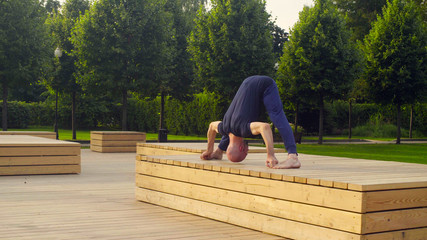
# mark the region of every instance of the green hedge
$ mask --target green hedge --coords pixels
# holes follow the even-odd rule
[[[199,94],[195,94],[192,100],[182,101],[168,97],[165,102],[165,125],[170,134],[195,135],[202,135],[206,134],[207,128],[211,121],[219,120],[223,117],[218,98],[213,93],[201,93]],[[160,97],[153,99],[139,99],[133,98],[129,99],[128,116],[128,126],[130,130],[153,132],[157,132],[159,127],[160,111]]]
[[[165,125],[170,134],[185,135],[205,135],[211,121],[221,120],[228,106],[216,94],[204,92],[192,96],[192,98],[184,101],[168,97],[165,104]],[[77,110],[77,129],[113,128],[120,129],[120,121],[121,107],[119,103],[106,100],[101,100],[87,97],[79,99]],[[8,128],[25,128],[30,125],[53,126],[54,122],[55,106],[54,102],[30,103],[12,101],[8,103],[9,109]],[[353,104],[353,128],[359,127],[358,131],[363,136],[380,130],[383,126],[396,124],[396,114],[393,106],[381,106],[373,104]],[[128,101],[128,124],[129,130],[150,132],[157,132],[159,127],[160,107],[160,97],[139,99],[131,96]],[[326,104],[325,121],[325,134],[346,134],[348,130],[348,102],[340,101]],[[317,134],[318,124],[318,110],[313,108],[301,108],[299,124],[304,129],[306,134]],[[427,104],[414,104],[414,115],[413,128],[417,136],[427,136]],[[59,128],[71,128],[71,105],[69,99],[60,99],[58,113]],[[405,105],[402,109],[402,125],[403,129],[409,129],[410,107]],[[287,112],[288,120],[293,123],[293,112]],[[395,131],[388,127],[388,132]],[[353,135],[359,135],[358,133],[353,131]],[[0,115],[2,105],[0,103]]]

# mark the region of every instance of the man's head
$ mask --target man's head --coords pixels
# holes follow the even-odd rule
[[[233,162],[239,162],[243,161],[246,157],[248,153],[248,143],[243,138],[234,136],[230,138],[230,143],[227,149],[226,153],[229,160]]]

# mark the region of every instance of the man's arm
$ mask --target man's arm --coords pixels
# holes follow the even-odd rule
[[[267,158],[266,163],[267,167],[271,167],[275,166],[278,162],[278,161],[275,156],[274,151],[273,136],[272,131],[269,124],[268,123],[260,122],[253,122],[250,124],[250,128],[253,135],[257,135],[261,134],[262,137],[266,145],[267,153]]]
[[[204,160],[209,160],[214,158],[217,159],[221,159],[222,157],[222,150],[218,149],[214,152],[214,146],[216,134],[218,133],[218,126],[221,121],[210,122],[209,128],[207,134],[208,143],[207,150],[201,154],[200,158]]]

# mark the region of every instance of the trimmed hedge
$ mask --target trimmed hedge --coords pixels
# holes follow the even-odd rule
[[[221,120],[228,106],[216,94],[205,92],[193,95],[192,99],[184,101],[168,97],[165,102],[165,125],[170,134],[183,135],[205,135],[210,122]],[[111,128],[120,129],[120,115],[121,111],[120,104],[105,100],[100,102],[90,98],[84,98],[78,100],[77,115],[77,125],[79,129]],[[12,101],[7,104],[9,109],[8,128],[25,128],[30,125],[53,126],[54,122],[55,106],[53,102],[29,103]],[[159,127],[160,107],[160,97],[139,99],[131,96],[128,100],[128,124],[129,130],[150,132],[157,132]],[[396,110],[391,106],[386,107],[373,104],[353,104],[353,128],[369,125],[381,126],[385,124],[396,124]],[[336,101],[325,105],[325,134],[346,134],[348,130],[348,102]],[[305,134],[317,134],[318,124],[318,109],[302,108],[300,112],[299,125],[305,129]],[[416,136],[427,136],[427,104],[414,104],[414,116],[413,129],[418,132]],[[67,98],[61,101],[58,108],[59,120],[59,128],[71,128],[71,107]],[[410,106],[403,106],[402,111],[402,127],[409,130]],[[288,119],[292,124],[294,112],[287,112]],[[374,132],[371,127],[357,129],[361,132],[366,131]],[[0,103],[0,115],[2,105]],[[358,135],[354,131],[352,135]]]

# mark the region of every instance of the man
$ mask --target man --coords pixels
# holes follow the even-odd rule
[[[281,101],[276,83],[272,78],[265,76],[251,76],[244,80],[236,94],[225,115],[222,121],[211,122],[207,133],[208,141],[208,145],[207,150],[199,157],[204,160],[217,159],[222,159],[223,152],[225,151],[229,160],[233,162],[239,162],[244,160],[248,152],[248,146],[244,139],[246,137],[250,137],[261,134],[266,145],[267,155],[266,166],[272,168],[299,168],[301,164],[298,159],[294,137],[291,128],[283,110],[283,106]],[[273,136],[270,124],[258,121],[260,114],[264,112],[264,107],[268,113],[270,118],[279,131],[284,142],[288,155],[287,159],[279,163],[274,153]],[[218,147],[214,152],[214,141],[217,133],[221,134],[222,138]]]

